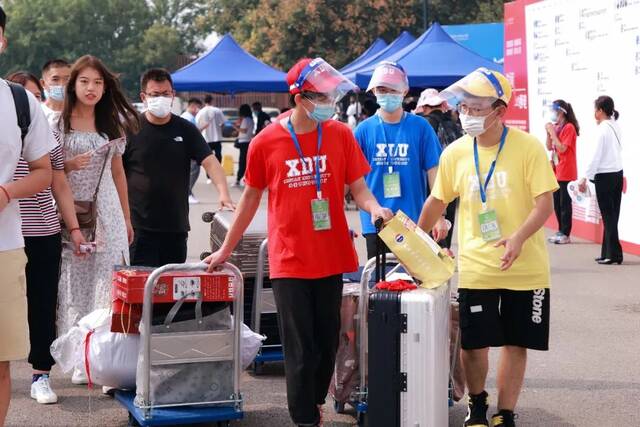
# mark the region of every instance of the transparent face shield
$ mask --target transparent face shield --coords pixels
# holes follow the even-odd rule
[[[485,68],[480,68],[450,86],[441,92],[440,96],[451,106],[466,114],[476,111],[485,111],[491,107],[497,100],[502,100],[507,104],[511,93],[507,94],[504,85],[492,72]],[[469,112],[462,111],[467,109]]]
[[[378,87],[383,87],[399,93],[404,93],[409,89],[409,85],[407,76],[403,68],[398,64],[390,62],[386,62],[382,61],[375,69],[367,89],[368,92]]]
[[[358,91],[358,87],[349,80],[342,74],[321,58],[316,58],[305,67],[296,81],[290,89],[298,89],[303,95],[313,93],[315,97],[320,97],[323,99],[315,99],[314,102],[325,104],[334,104],[340,101],[344,96],[353,91]]]

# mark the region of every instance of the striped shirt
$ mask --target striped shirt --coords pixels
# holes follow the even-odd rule
[[[52,195],[52,190],[50,187],[31,197],[19,200],[20,213],[22,221],[22,232],[23,236],[28,237],[51,236],[60,232],[60,222],[58,218]],[[54,133],[57,144],[50,152],[50,157],[53,171],[64,171],[64,159],[60,142],[60,134]],[[28,163],[21,157],[14,175],[14,180],[21,179],[28,175],[29,171]]]

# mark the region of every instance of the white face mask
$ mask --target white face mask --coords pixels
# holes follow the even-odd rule
[[[151,114],[158,118],[164,118],[170,114],[172,105],[173,99],[172,97],[147,97],[146,99],[147,109]]]
[[[474,138],[478,136],[483,134],[486,130],[485,124],[486,120],[492,113],[485,116],[471,116],[467,114],[460,113],[459,116],[462,127],[467,134]]]

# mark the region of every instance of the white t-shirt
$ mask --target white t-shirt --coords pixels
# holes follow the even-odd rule
[[[222,127],[226,121],[223,113],[219,108],[207,105],[199,111],[196,117],[197,126],[200,128],[206,124],[207,126],[202,133],[207,142],[215,142],[222,141],[223,137],[222,132]]]
[[[189,121],[191,123],[195,125],[196,123],[196,118],[193,114],[188,111],[184,111],[181,115],[182,118]]]
[[[249,143],[254,136],[254,124],[253,119],[249,117],[243,118],[240,126],[241,132],[238,137],[238,143]]]
[[[601,121],[597,128],[597,143],[593,158],[589,164],[585,175],[588,179],[593,180],[596,174],[616,172],[623,170],[622,155],[622,137],[619,125],[614,119]]]
[[[0,138],[0,185],[12,182],[21,153],[27,162],[34,161],[46,155],[57,146],[55,140],[44,113],[35,97],[27,91],[29,101],[31,121],[28,133],[22,147],[21,132],[17,122],[17,115],[12,95],[8,85],[4,80],[0,79]],[[0,251],[6,251],[24,247],[24,242],[22,234],[18,199],[12,199],[10,203],[4,210],[0,211]]]
[[[57,125],[61,112],[52,110],[52,109],[48,107],[45,103],[40,103],[41,106],[47,120],[52,129],[57,127]]]

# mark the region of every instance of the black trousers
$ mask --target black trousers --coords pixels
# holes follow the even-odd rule
[[[554,200],[554,207],[556,218],[559,224],[558,229],[564,236],[570,236],[572,227],[572,216],[573,212],[572,207],[572,202],[567,189],[569,181],[558,181],[560,188],[553,194]]]
[[[155,232],[136,229],[133,243],[130,247],[130,253],[131,265],[158,267],[166,264],[175,263],[185,263],[187,255],[187,241],[188,233],[184,232]]]
[[[367,256],[367,260],[375,257],[377,253],[377,248],[378,242],[377,244],[378,235],[375,233],[368,233],[363,235],[366,240]],[[380,249],[386,253],[391,253],[391,252],[387,245],[382,241],[380,241],[381,248]]]
[[[618,230],[618,223],[619,219],[623,184],[623,171],[617,172],[596,174],[595,179],[596,195],[598,203],[602,216],[604,228],[601,256],[603,258],[619,261],[623,260],[623,254],[619,239]]]
[[[311,280],[303,279],[272,279],[272,285],[279,315],[279,326],[283,345],[288,407],[293,422],[298,425],[316,425],[320,417],[317,405],[324,404],[331,378],[333,374],[336,354],[339,342],[340,312],[342,293],[342,274],[324,278]]]
[[[244,176],[246,168],[247,153],[249,147],[249,143],[238,143],[239,155],[239,166],[237,176],[237,183],[241,182],[241,181]]]
[[[221,141],[216,141],[214,142],[208,142],[209,147],[210,147],[218,161],[221,162],[222,160],[222,153],[221,155],[222,148]]]
[[[61,236],[59,233],[49,236],[25,237],[25,252],[28,259],[25,270],[27,289],[28,315],[30,342],[31,349],[28,359],[34,370],[45,371],[50,371],[55,362],[50,353],[50,346],[56,338],[56,317],[58,286],[60,272],[61,254]]]
[[[454,199],[451,203],[448,204],[446,210],[445,214],[445,218],[451,222],[451,228],[445,238],[438,242],[441,247],[450,249],[452,241],[456,212],[458,203],[458,199]]]

